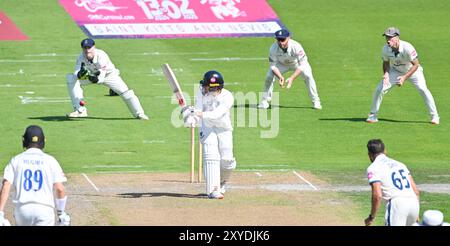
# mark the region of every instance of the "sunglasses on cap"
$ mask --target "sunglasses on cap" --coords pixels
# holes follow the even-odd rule
[[[287,38],[276,38],[277,41],[284,42],[286,39]]]

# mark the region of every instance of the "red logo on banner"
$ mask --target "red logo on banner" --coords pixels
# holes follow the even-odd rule
[[[28,40],[28,37],[20,31],[20,29],[2,12],[0,12],[0,40]]]

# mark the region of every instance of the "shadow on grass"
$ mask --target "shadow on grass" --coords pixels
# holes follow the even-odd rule
[[[271,105],[270,104],[269,109],[276,108],[287,108],[285,109],[291,108],[308,109],[312,109],[312,107],[298,106],[289,106],[275,105]],[[233,105],[233,108],[256,108],[257,110],[257,104],[250,104],[246,103],[246,104]],[[259,110],[263,110],[265,109],[261,109]]]
[[[327,121],[343,121],[360,122],[366,122],[366,118],[321,118],[318,120]],[[406,123],[425,124],[429,124],[429,122],[427,121],[416,121],[398,120],[382,118],[378,118],[378,121],[381,122],[387,122],[402,123]],[[373,122],[372,124],[374,124]]]
[[[66,116],[43,116],[41,117],[28,117],[28,119],[35,119],[45,121],[77,121],[93,119],[96,120],[135,120],[137,119],[131,118],[119,118],[101,117],[94,117],[76,118],[69,118]]]
[[[187,194],[177,193],[157,192],[150,192],[146,193],[124,193],[118,194],[116,195],[122,198],[132,198],[151,197],[175,197],[203,199],[207,198],[206,194]]]

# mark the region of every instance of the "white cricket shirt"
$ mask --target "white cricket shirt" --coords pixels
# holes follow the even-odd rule
[[[33,203],[37,203],[53,207],[55,206],[53,187],[54,183],[61,182],[66,182],[67,180],[58,161],[53,157],[45,153],[41,150],[37,148],[30,148],[22,153],[12,158],[4,170],[4,179],[8,180],[15,188],[15,194],[13,197],[13,203],[18,204]]]
[[[276,42],[270,47],[269,54],[269,58],[270,66],[274,66],[278,63],[282,65],[289,66],[295,65],[299,66],[302,61],[307,59],[306,53],[301,45],[296,41],[291,38],[288,42],[288,44],[286,52],[278,46],[278,43]]]
[[[211,95],[202,96],[201,87],[196,96],[196,108],[201,110],[203,115],[202,126],[209,127],[221,128],[225,130],[233,130],[232,124],[231,122],[230,111],[234,103],[234,98],[231,92],[225,89],[226,88],[222,89],[221,93],[215,96]]]
[[[412,188],[409,177],[410,173],[407,167],[402,163],[392,159],[383,154],[379,154],[376,158],[374,162],[367,168],[367,177],[370,184],[374,182],[381,182],[382,197],[384,201],[388,201],[393,198],[400,197],[417,197]]]
[[[107,76],[114,73],[119,74],[119,71],[112,62],[107,54],[107,53],[102,50],[96,48],[94,57],[92,61],[89,61],[85,56],[83,52],[80,54],[78,58],[75,66],[75,70],[74,74],[77,75],[78,71],[80,70],[81,64],[83,61],[85,64],[86,69],[90,71],[93,75],[96,71],[100,71],[100,75],[98,76],[99,80],[100,83],[104,82],[106,76]]]
[[[383,61],[390,61],[390,67],[402,73],[406,73],[412,66],[411,62],[419,57],[414,47],[409,43],[405,41],[400,40],[399,48],[399,52],[397,55],[386,43],[382,50],[382,57]]]

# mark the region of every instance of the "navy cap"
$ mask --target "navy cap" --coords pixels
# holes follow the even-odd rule
[[[45,144],[45,137],[42,128],[36,125],[31,125],[27,127],[23,136],[23,147],[25,148],[29,146],[31,143],[36,144],[41,148],[43,148]]]
[[[278,40],[278,38],[283,38],[281,39],[289,37],[290,35],[289,31],[286,29],[282,29],[275,32],[275,36]]]
[[[85,38],[87,39],[83,39],[81,42],[81,46],[82,48],[89,47],[93,47],[95,45],[95,41],[94,40],[90,38]]]

